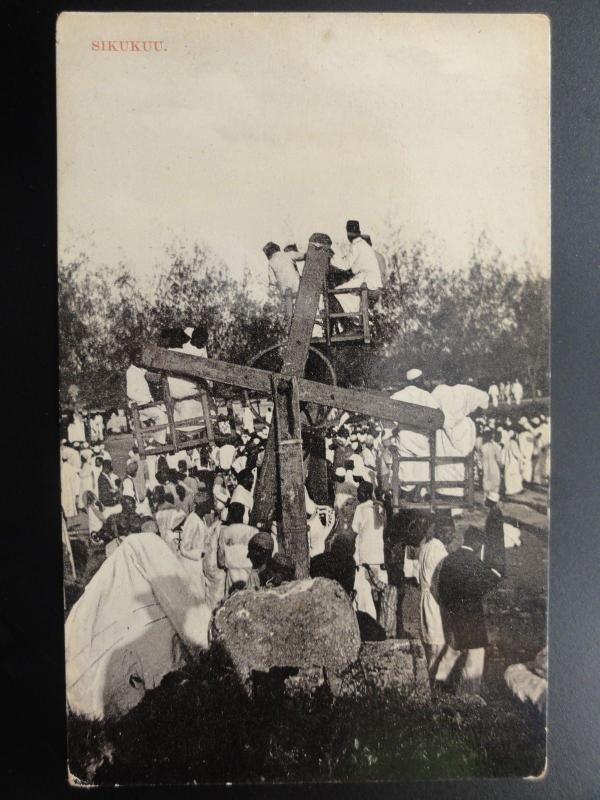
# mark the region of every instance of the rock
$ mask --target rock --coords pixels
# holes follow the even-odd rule
[[[278,587],[236,592],[215,611],[211,629],[211,642],[233,666],[242,683],[247,687],[253,672],[269,672],[275,668],[298,668],[298,674],[310,676],[309,683],[314,683],[316,673],[324,675],[334,694],[339,687],[341,676],[357,658],[360,647],[360,636],[357,620],[348,597],[337,581],[321,578],[289,582]]]
[[[361,647],[358,660],[345,675],[342,683],[341,694],[353,696],[387,690],[399,690],[415,694],[425,699],[430,696],[430,686],[426,660],[423,648],[419,641],[408,639],[390,639],[380,642],[364,642]]]

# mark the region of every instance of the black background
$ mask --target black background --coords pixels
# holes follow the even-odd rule
[[[234,788],[210,787],[211,796],[249,795],[364,797],[525,798],[600,798],[599,744],[600,740],[600,590],[600,500],[598,400],[600,393],[598,302],[600,277],[600,3],[596,0],[497,2],[492,0],[444,2],[247,4],[161,2],[127,3],[30,3],[13,1],[3,4],[3,49],[6,55],[3,126],[10,140],[4,144],[8,246],[2,249],[3,400],[6,408],[0,432],[4,465],[0,601],[5,734],[10,748],[1,747],[7,763],[1,782],[6,797],[58,797],[81,793],[66,786],[66,755],[63,629],[59,511],[57,395],[55,21],[60,10],[120,11],[253,10],[324,10],[510,12],[549,14],[552,32],[552,502],[550,562],[550,673],[548,775],[543,781],[483,780],[406,784]],[[173,797],[206,791],[198,788],[144,789],[145,794]],[[126,796],[138,796],[142,788],[120,789]],[[94,790],[94,797],[113,792]]]

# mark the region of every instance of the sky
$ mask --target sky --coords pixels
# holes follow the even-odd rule
[[[465,267],[478,235],[484,231],[518,270],[528,258],[544,273],[549,273],[549,22],[542,15],[362,14],[224,14],[62,13],[57,26],[57,52],[59,260],[85,252],[95,264],[125,263],[144,281],[169,262],[164,250],[175,241],[207,244],[238,276],[248,267],[259,290],[267,285],[267,264],[261,248],[267,241],[296,242],[302,250],[313,231],[327,232],[335,242],[345,241],[345,220],[357,218],[376,243],[385,241],[388,224],[401,230],[408,242],[424,236],[434,239],[448,269]],[[93,49],[92,41],[161,41],[159,52],[124,52]]]

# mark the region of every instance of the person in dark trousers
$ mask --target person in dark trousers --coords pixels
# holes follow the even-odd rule
[[[502,577],[500,572],[484,563],[480,557],[484,541],[484,533],[471,525],[465,532],[463,546],[446,557],[441,564],[438,582],[438,591],[445,637],[447,646],[440,660],[435,676],[434,689],[446,689],[451,674],[461,654],[466,655],[459,686],[459,695],[479,695],[483,674],[486,647],[489,643],[484,615],[483,598],[498,585]]]
[[[483,562],[500,573],[504,578],[506,575],[506,559],[504,539],[504,521],[499,494],[490,491],[487,496],[485,502],[485,506],[489,509],[485,525],[485,536],[483,550]]]

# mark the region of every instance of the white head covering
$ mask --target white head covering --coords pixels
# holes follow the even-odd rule
[[[194,328],[190,326],[184,328],[184,333],[191,339],[192,336],[194,331]]]
[[[500,497],[498,493],[493,491],[491,491],[487,493],[487,499],[491,500],[492,502],[496,502],[496,503],[500,501]]]
[[[345,477],[346,473],[346,470],[342,467],[337,467],[335,471],[335,475],[338,477]]]
[[[421,370],[414,368],[413,369],[409,369],[406,374],[406,379],[409,381],[413,381],[422,376],[423,374]]]
[[[235,447],[231,444],[224,444],[219,449],[219,463],[220,467],[224,470],[230,470],[236,451]]]

